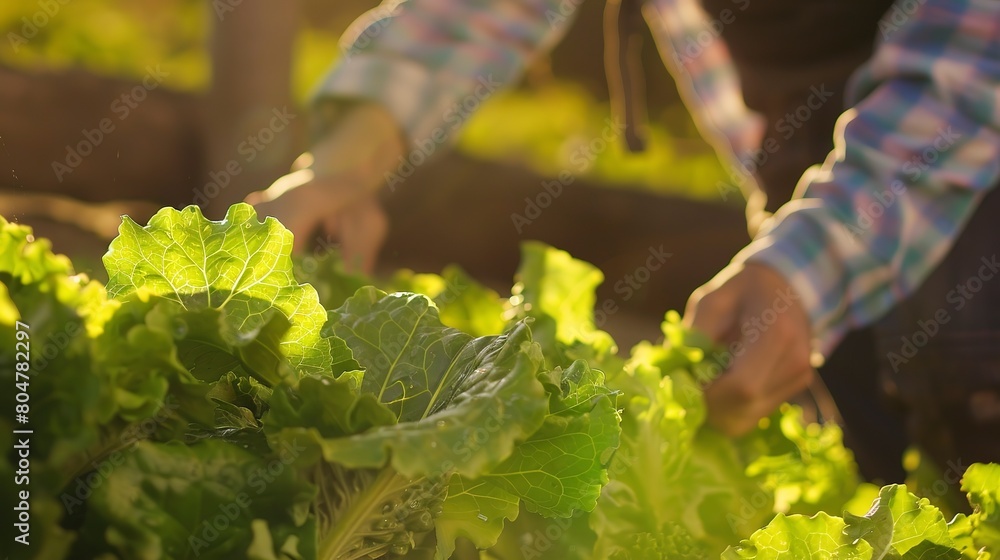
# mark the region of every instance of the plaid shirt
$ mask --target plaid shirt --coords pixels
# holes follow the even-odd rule
[[[834,150],[823,165],[810,169],[798,183],[795,199],[782,207],[734,261],[766,263],[786,275],[810,315],[818,349],[826,356],[849,329],[871,323],[915,289],[945,255],[981,198],[1000,179],[1000,3],[996,0],[900,0],[880,23],[880,41],[872,58],[855,73],[847,92],[848,109],[838,121]],[[345,35],[344,56],[319,87],[318,97],[369,99],[382,103],[403,127],[412,142],[446,142],[479,104],[500,87],[515,82],[534,58],[548,51],[563,35],[580,0],[390,0],[361,18]],[[746,108],[728,50],[696,0],[649,0],[644,12],[662,54],[697,125],[725,161],[744,171],[743,157],[760,147],[764,119]],[[733,13],[736,18],[751,0],[733,0]],[[748,196],[757,189],[751,178],[740,182]]]

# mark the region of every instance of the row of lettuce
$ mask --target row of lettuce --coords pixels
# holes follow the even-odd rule
[[[0,379],[9,390],[0,391],[1,498],[4,504],[28,503],[0,531],[12,558],[220,558],[349,560],[363,558],[626,559],[779,558],[989,558],[1000,553],[1000,465],[973,464],[961,481],[973,513],[954,514],[896,484],[879,489],[859,482],[855,465],[836,425],[803,424],[801,410],[787,405],[742,439],[730,440],[706,427],[702,388],[720,369],[705,357],[710,346],[668,313],[662,343],[640,343],[626,358],[593,322],[594,289],[604,280],[597,268],[541,243],[526,243],[512,294],[503,298],[452,266],[439,275],[404,272],[377,284],[344,273],[329,254],[293,263],[291,234],[273,219],[260,221],[250,206],[240,204],[218,223],[204,219],[196,207],[162,210],[142,227],[126,217],[106,256],[107,285],[87,279],[26,227],[0,220],[0,340]],[[14,450],[26,444],[31,448],[27,466]],[[14,340],[27,341],[26,355],[17,356]],[[30,362],[28,374],[16,375],[18,361]]]

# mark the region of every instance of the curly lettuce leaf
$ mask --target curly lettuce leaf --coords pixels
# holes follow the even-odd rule
[[[277,435],[282,430],[287,430],[288,434],[300,432],[303,437],[320,441],[324,438],[340,438],[362,433],[371,428],[396,424],[397,419],[394,413],[370,394],[359,394],[352,382],[344,379],[332,379],[327,376],[305,376],[294,388],[285,386],[275,389],[269,400],[269,409],[263,420],[266,430]]]
[[[152,217],[147,226],[142,227],[126,216],[104,259],[109,276],[108,291],[114,298],[121,298],[138,290],[175,300],[187,310],[216,309],[222,312],[226,322],[237,335],[251,337],[268,323],[272,310],[278,310],[291,322],[291,326],[281,339],[281,351],[298,374],[321,373],[331,370],[330,343],[320,335],[327,315],[311,286],[297,283],[292,273],[291,249],[292,234],[271,217],[259,222],[253,208],[245,203],[231,206],[223,221],[208,221],[194,205],[181,210],[165,207]]]
[[[773,511],[773,495],[745,473],[746,459],[733,441],[711,430],[702,428],[707,414],[699,368],[706,367],[705,342],[682,328],[678,318],[669,315],[664,327],[667,342],[663,345],[643,343],[635,347],[622,375],[612,380],[610,386],[622,393],[622,444],[609,470],[611,479],[591,519],[591,526],[598,535],[596,554],[600,558],[614,554],[632,534],[658,535],[679,524],[709,555],[718,554],[730,544],[748,536],[769,519]]]
[[[541,427],[529,438],[518,446],[511,457],[485,475],[484,479],[521,498],[529,511],[549,517],[569,517],[575,510],[592,511],[603,487],[608,481],[606,469],[619,442],[620,433],[619,420],[614,400],[604,384],[603,373],[590,368],[584,361],[576,361],[569,369],[551,372],[551,379],[559,383],[550,393],[550,413]]]
[[[29,424],[21,427],[33,429],[32,456],[35,480],[42,480],[54,492],[75,474],[78,466],[95,457],[108,439],[101,429],[121,414],[149,412],[162,404],[164,382],[151,372],[133,384],[116,379],[94,363],[92,337],[100,333],[107,318],[118,305],[107,300],[104,287],[82,275],[76,275],[68,258],[53,254],[48,240],[34,238],[31,228],[0,219],[0,281],[4,294],[4,319],[0,326],[0,337],[6,342],[0,350],[0,379],[9,390],[2,392],[0,403],[6,411],[15,411],[15,382],[30,388]],[[30,368],[18,376],[15,364],[30,355]],[[15,321],[23,323],[18,329],[28,336],[15,348]],[[4,426],[15,419],[5,415],[0,426]]]
[[[904,485],[890,485],[882,488],[878,498],[865,516],[856,516],[849,513],[845,514],[846,527],[845,534],[853,539],[864,539],[873,547],[873,559],[890,558],[948,560],[957,560],[963,555],[956,549],[946,521],[938,508],[934,507],[925,499],[919,498],[908,492]]]
[[[659,534],[671,523],[682,523],[687,531],[699,539],[705,536],[704,523],[699,509],[707,498],[716,492],[716,484],[700,487],[694,485],[695,479],[716,471],[712,468],[701,473],[691,469],[697,431],[703,416],[704,402],[690,409],[678,398],[678,382],[693,382],[684,375],[661,377],[657,368],[645,364],[640,366],[633,364],[629,374],[619,379],[631,388],[623,394],[623,406],[621,444],[609,468],[610,480],[591,518],[591,526],[598,535],[596,550],[597,556],[611,556],[631,534]],[[718,510],[711,513],[714,518],[725,519]]]
[[[786,516],[780,513],[765,527],[753,533],[750,538],[742,541],[738,546],[729,548],[722,554],[722,560],[754,559],[759,560],[796,560],[816,558],[825,558],[833,560],[869,560],[873,558],[871,546],[864,540],[851,540],[844,534],[845,524],[843,519],[821,512],[811,517],[796,515]]]
[[[593,365],[611,371],[619,369],[621,364],[613,358],[617,348],[611,336],[597,327],[594,316],[596,289],[604,280],[603,273],[591,264],[574,258],[568,253],[538,242],[526,242],[521,244],[521,263],[515,276],[516,283],[512,290],[510,302],[517,317],[532,317],[535,321],[531,327],[543,349],[548,366],[567,366],[576,359],[585,359]]]
[[[974,507],[974,513],[969,516],[971,530],[970,537],[977,548],[983,548],[993,557],[1000,558],[1000,464],[987,464],[977,463],[969,466],[962,479],[962,491],[967,493],[969,502]]]
[[[373,288],[364,288],[331,315],[334,332],[348,344],[364,370],[360,392],[371,394],[393,411],[399,423],[346,438],[325,441],[323,454],[330,460],[351,468],[382,467],[390,461],[394,469],[407,476],[455,472],[472,477],[479,476],[509,457],[516,441],[525,440],[541,426],[547,408],[543,385],[535,378],[541,359],[527,327],[522,325],[501,336],[475,338],[441,324],[436,310],[425,297],[411,294],[388,295]]]
[[[775,512],[812,514],[819,511],[840,512],[853,497],[859,483],[856,465],[851,451],[844,446],[842,430],[835,424],[807,424],[803,421],[801,407],[785,404],[776,412],[759,424],[763,427],[743,441],[743,446],[758,446],[755,450],[760,453],[747,467],[746,474],[759,480],[775,497]]]
[[[542,425],[548,404],[543,385],[536,379],[541,359],[526,326],[521,324],[502,336],[475,338],[440,323],[437,310],[426,297],[413,294],[386,294],[370,287],[362,289],[331,315],[330,328],[347,344],[363,370],[347,373],[336,379],[326,376],[306,376],[296,387],[274,392],[264,425],[272,445],[294,440],[306,448],[297,462],[315,480],[331,481],[333,490],[316,507],[321,534],[319,549],[324,556],[378,554],[390,551],[412,551],[434,527],[433,518],[444,513],[443,501],[454,472],[471,479],[482,475],[510,457],[517,443],[526,439]],[[454,546],[445,533],[439,537],[438,551]]]
[[[444,554],[451,554],[448,545],[458,536],[466,537],[481,549],[496,544],[504,527],[504,520],[517,520],[519,500],[529,512],[543,516],[568,518],[577,512],[589,512],[595,508],[603,486],[608,481],[607,466],[619,442],[619,419],[612,394],[604,385],[603,373],[591,369],[584,361],[578,361],[566,370],[556,370],[540,374],[550,398],[549,413],[541,427],[528,439],[516,447],[508,459],[479,478],[471,481],[459,476],[453,477],[442,515],[436,522],[439,543],[445,543]]]

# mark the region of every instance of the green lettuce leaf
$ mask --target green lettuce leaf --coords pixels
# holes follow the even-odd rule
[[[811,515],[819,511],[840,512],[854,495],[859,483],[856,465],[851,451],[844,446],[842,430],[835,424],[807,424],[803,421],[801,407],[785,404],[775,413],[761,422],[762,428],[742,442],[744,446],[763,446],[754,450],[760,453],[747,467],[746,474],[759,480],[775,497],[775,512]]]
[[[460,537],[468,539],[479,549],[484,549],[495,545],[507,522],[517,519],[519,512],[519,501],[517,496],[496,485],[481,479],[471,481],[459,475],[452,476],[442,512],[435,520],[435,528],[438,546],[437,558],[441,560],[449,558],[455,549],[455,542]]]
[[[485,475],[484,479],[521,498],[529,511],[549,517],[569,517],[575,510],[592,511],[603,488],[608,481],[606,469],[619,442],[620,426],[614,400],[605,386],[602,372],[591,369],[584,361],[576,361],[565,371],[557,370],[549,373],[551,381],[559,384],[550,391],[550,413],[541,427],[526,441],[520,444],[509,459]]]
[[[118,305],[106,299],[104,288],[84,275],[76,275],[69,260],[65,256],[53,254],[48,239],[35,239],[30,228],[0,219],[0,281],[5,297],[2,306],[7,309],[0,327],[0,338],[6,341],[0,351],[0,379],[9,390],[0,392],[0,405],[9,412],[15,411],[15,383],[31,395],[27,424],[17,426],[34,430],[31,451],[34,481],[41,480],[53,495],[76,473],[80,465],[95,458],[108,438],[101,428],[120,415],[141,409],[148,412],[162,404],[163,384],[152,371],[137,385],[119,384],[93,363],[91,337],[101,332],[104,322]],[[19,329],[27,335],[19,349],[15,347],[15,321],[21,321]],[[29,370],[17,376],[18,365],[26,355],[31,357]],[[0,426],[15,419],[5,414]]]
[[[315,496],[315,489],[297,478],[282,456],[258,457],[230,444],[207,440],[196,445],[138,443],[94,490],[81,533],[81,544],[92,555],[101,551],[112,552],[124,558],[203,559],[245,557],[251,548],[262,557],[262,527],[254,521],[261,520],[269,526],[271,554],[278,558],[315,557],[314,529],[305,516],[303,506]],[[299,450],[290,446],[281,452],[293,455]],[[296,554],[286,555],[281,550],[292,550]]]
[[[537,376],[541,359],[526,326],[521,325],[500,336],[475,338],[441,324],[437,309],[426,297],[412,294],[388,294],[365,287],[331,315],[330,329],[346,342],[363,371],[346,373],[336,380],[328,376],[306,376],[296,387],[274,392],[264,426],[273,445],[294,440],[305,448],[297,463],[314,480],[333,481],[333,490],[316,508],[321,535],[319,549],[323,557],[350,554],[408,553],[434,528],[433,518],[444,514],[444,500],[454,472],[471,479],[483,475],[511,456],[516,444],[528,438],[542,425],[548,404],[544,389]],[[447,530],[438,537],[438,551],[454,547]]]
[[[1000,558],[1000,465],[976,463],[969,466],[962,479],[962,491],[967,493],[969,502],[974,507],[974,513],[969,517],[972,529],[971,536],[976,548],[983,548],[994,557]]]
[[[348,344],[365,371],[360,392],[371,394],[393,411],[399,424],[378,428],[353,437],[325,441],[324,454],[327,459],[351,468],[381,467],[390,462],[399,473],[409,476],[456,472],[471,478],[483,474],[511,455],[515,441],[526,439],[540,427],[546,411],[544,389],[535,377],[541,360],[537,346],[532,344],[529,330],[522,324],[503,336],[475,338],[441,324],[436,310],[424,296],[401,294],[388,295],[372,288],[364,288],[331,315],[334,332]]]
[[[869,543],[873,550],[872,559],[893,558],[913,559],[954,560],[961,558],[961,552],[956,549],[946,521],[938,508],[934,507],[925,499],[919,498],[908,492],[904,485],[890,485],[882,488],[878,498],[865,516],[856,516],[849,513],[845,514],[846,527],[845,534],[854,540],[863,539]]]
[[[576,359],[586,359],[593,366],[610,371],[620,369],[621,362],[612,359],[617,347],[609,334],[597,328],[594,317],[595,288],[604,281],[603,273],[591,264],[574,258],[568,253],[538,242],[526,242],[521,245],[521,263],[516,274],[510,302],[517,317],[530,317],[535,320],[532,327],[536,339],[543,348],[547,363],[550,367],[567,366]]]
[[[832,560],[872,560],[872,548],[865,540],[853,541],[844,534],[845,524],[840,517],[832,517],[822,512],[810,517],[799,515],[786,516],[780,513],[764,528],[757,531],[748,539],[742,541],[739,546],[729,548],[722,554],[722,560],[754,559],[759,560],[797,560],[817,558],[824,558]]]
[[[507,323],[504,317],[504,304],[498,293],[475,281],[461,268],[455,265],[446,266],[440,276],[433,274],[416,274],[407,270],[399,271],[394,275],[387,291],[395,291],[419,293],[430,297],[438,308],[441,321],[447,326],[455,328],[474,336],[483,336],[499,334],[504,331]]]
[[[238,336],[252,337],[268,323],[273,310],[279,310],[292,324],[281,340],[281,352],[299,374],[328,372],[331,366],[330,343],[320,335],[327,316],[312,286],[298,284],[293,276],[291,257],[292,235],[271,217],[260,223],[251,205],[238,204],[231,207],[223,221],[216,222],[205,219],[196,205],[180,210],[164,208],[151,218],[147,226],[141,227],[126,216],[104,259],[109,277],[108,292],[117,299],[138,290],[175,300],[187,310],[216,309],[223,313],[225,321]]]
[[[436,521],[438,538],[444,554],[452,552],[448,545],[458,536],[465,537],[481,548],[494,545],[504,529],[504,520],[513,521],[518,518],[518,501],[531,513],[547,517],[571,517],[574,513],[591,511],[595,507],[603,486],[608,481],[607,466],[619,442],[619,420],[613,396],[605,386],[602,373],[591,369],[584,361],[578,361],[565,371],[559,369],[539,375],[550,397],[549,413],[541,427],[529,438],[515,448],[511,457],[473,482],[460,476],[453,477],[442,517]],[[547,519],[533,523],[547,530],[553,526]],[[566,525],[557,525],[561,533],[566,530]]]

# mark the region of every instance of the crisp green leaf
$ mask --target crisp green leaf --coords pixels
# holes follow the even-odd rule
[[[904,485],[890,485],[882,488],[876,501],[869,512],[863,518],[849,513],[845,515],[846,527],[845,532],[851,539],[864,539],[873,547],[872,559],[895,558],[919,560],[958,560],[962,553],[956,549],[946,521],[938,508],[930,505],[928,501],[910,494]]]
[[[479,548],[483,549],[494,545],[504,528],[505,520],[516,520],[519,511],[518,498],[496,485],[482,480],[469,480],[457,475],[451,478],[447,496],[443,504],[443,512],[434,520],[438,545],[438,559],[443,560],[450,557],[455,548],[455,541],[461,537],[468,539]]]
[[[118,305],[106,300],[104,287],[74,272],[66,256],[54,255],[47,240],[34,238],[30,228],[10,223],[0,217],[0,283],[3,287],[7,322],[0,323],[3,344],[0,348],[0,381],[8,390],[0,392],[0,406],[10,414],[15,410],[15,383],[21,383],[31,395],[29,418],[33,433],[31,452],[33,481],[45,481],[54,495],[103,443],[102,425],[110,423],[121,413],[128,415],[155,410],[162,403],[163,383],[152,371],[121,384],[93,362],[93,336],[100,332],[107,317]],[[15,340],[15,323],[18,319],[26,326],[20,329],[28,338]],[[16,362],[23,362],[25,356],[30,356],[30,368],[17,374]]]
[[[832,517],[822,512],[810,517],[799,515],[786,516],[780,513],[764,528],[757,531],[748,539],[741,542],[739,546],[727,549],[722,556],[723,560],[754,559],[759,560],[794,560],[813,559],[846,560],[868,560],[872,558],[872,547],[865,541],[853,541],[844,535],[845,523],[840,517]]]
[[[577,357],[591,358],[592,365],[597,365],[617,349],[613,340],[607,333],[598,329],[594,321],[595,289],[605,279],[600,270],[588,263],[573,258],[567,253],[538,242],[524,242],[521,247],[521,264],[515,276],[517,282],[512,290],[511,302],[518,317],[534,317],[533,333],[546,351],[547,364],[556,365],[567,365]],[[575,345],[583,345],[577,351],[587,350],[583,354],[559,359],[559,344],[564,352]]]
[[[852,498],[859,483],[853,455],[844,445],[842,430],[835,424],[807,424],[803,421],[801,408],[787,404],[762,422],[763,428],[746,440],[758,439],[758,442],[744,441],[744,445],[764,444],[761,454],[748,465],[746,471],[748,475],[757,479],[775,496],[775,511],[785,513],[813,514],[819,511],[843,511],[845,505]]]
[[[485,480],[522,499],[529,511],[547,516],[569,517],[576,510],[591,511],[595,507],[603,486],[608,480],[606,468],[619,443],[620,429],[615,403],[604,384],[603,374],[590,368],[584,361],[577,361],[568,370],[553,372],[560,378],[561,384],[551,396],[550,412],[541,428],[526,441],[517,446],[510,458],[483,476]]]
[[[542,386],[535,377],[541,360],[527,327],[522,324],[503,336],[474,338],[440,324],[436,310],[424,296],[401,294],[387,295],[372,288],[362,289],[331,316],[336,334],[346,341],[365,370],[360,392],[371,394],[389,407],[400,421],[397,425],[377,428],[353,437],[327,440],[323,446],[326,459],[352,468],[385,466],[390,459],[397,472],[410,476],[457,472],[472,478],[483,474],[510,456],[516,442],[526,439],[540,427],[547,409]]]
[[[976,560],[980,558],[972,536],[973,531],[972,520],[965,514],[957,514],[948,524],[949,534],[955,544],[955,548],[963,553],[965,558],[970,558]]]
[[[345,437],[361,433],[371,428],[395,424],[396,418],[392,412],[370,394],[359,394],[351,382],[341,379],[332,379],[326,376],[307,376],[299,380],[297,388],[281,387],[274,392],[269,400],[269,410],[263,420],[266,430],[270,433],[277,435],[283,430],[287,432],[283,437],[310,439]]]
[[[123,218],[119,236],[113,240],[104,260],[109,275],[108,292],[118,299],[138,290],[172,299],[188,310],[216,309],[221,311],[227,324],[240,336],[254,337],[259,329],[268,324],[273,310],[280,311],[291,323],[291,327],[281,340],[281,351],[299,374],[328,372],[331,366],[330,345],[320,334],[327,317],[312,286],[298,284],[293,277],[291,258],[292,234],[271,217],[260,223],[252,206],[239,204],[231,207],[223,221],[208,221],[194,205],[181,210],[164,208],[151,218],[147,226],[141,227],[128,217]]]
[[[968,494],[969,501],[975,512],[970,518],[972,529],[971,536],[976,547],[985,547],[987,551],[995,557],[1000,558],[1000,465],[976,463],[969,466],[962,479],[962,491]]]

